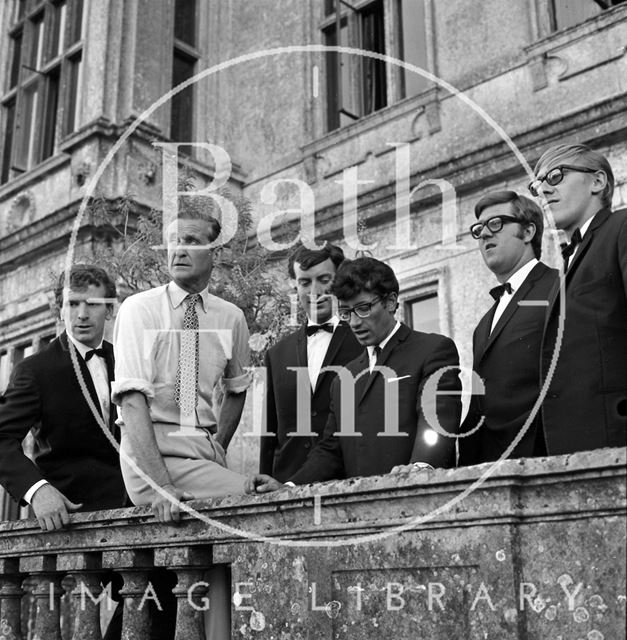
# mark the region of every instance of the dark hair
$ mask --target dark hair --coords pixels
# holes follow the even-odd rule
[[[288,260],[288,273],[290,278],[295,279],[294,263],[298,263],[303,270],[306,270],[329,259],[331,260],[337,270],[344,261],[344,254],[341,248],[332,244],[327,241],[322,249],[310,249],[301,244],[290,256]]]
[[[330,291],[339,299],[344,300],[350,299],[363,291],[372,292],[382,297],[392,293],[398,294],[399,290],[398,281],[392,269],[386,264],[376,259],[369,257],[361,257],[354,260],[346,260],[338,270]]]
[[[116,285],[106,272],[101,268],[94,265],[86,264],[75,264],[71,267],[69,281],[69,288],[76,290],[86,289],[90,285],[98,286],[103,285],[105,288],[105,297],[113,299],[116,298]],[[63,303],[63,294],[65,283],[65,270],[59,276],[54,292],[56,305],[60,309]]]
[[[213,200],[203,197],[179,196],[178,201],[178,212],[177,219],[190,219],[206,221],[210,224],[210,242],[212,242],[220,235],[221,229],[221,224],[212,214],[214,209]]]
[[[511,203],[512,209],[512,214],[516,217],[524,221],[524,224],[533,224],[535,227],[535,233],[531,242],[535,257],[539,259],[541,255],[542,245],[542,239],[544,228],[543,214],[539,205],[532,200],[513,191],[505,190],[486,194],[475,205],[474,212],[477,220],[484,210],[491,206],[501,204]]]
[[[596,171],[603,171],[607,179],[607,183],[601,195],[601,202],[606,208],[611,206],[615,183],[614,175],[611,167],[606,157],[600,153],[593,150],[588,146],[584,144],[560,144],[550,148],[542,154],[534,169],[534,173],[537,175],[540,168],[544,166],[552,167],[558,165],[563,162],[565,164],[573,163]]]

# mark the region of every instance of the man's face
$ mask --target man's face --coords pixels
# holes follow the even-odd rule
[[[603,172],[589,173],[564,169],[562,181],[552,187],[544,180],[540,188],[550,207],[557,228],[565,231],[570,234],[601,208],[600,194],[605,185]],[[553,168],[563,165],[581,166],[582,162],[572,158],[563,158],[540,166],[535,177],[542,178]]]
[[[91,285],[81,289],[70,289],[64,292],[64,299],[61,314],[67,333],[76,340],[92,348],[98,347],[103,337],[105,322],[111,315],[111,305],[104,302],[106,291],[104,285]]]
[[[534,257],[533,250],[530,243],[534,233],[534,227],[504,220],[502,229],[497,232],[490,231],[488,227],[484,226],[478,241],[481,254],[488,268],[500,279],[504,281],[519,268]],[[490,206],[484,209],[478,219],[480,223],[498,216],[506,216],[517,217],[512,209],[512,205],[508,202]]]
[[[333,316],[333,297],[329,291],[337,269],[330,258],[326,260],[307,269],[303,269],[297,261],[293,265],[296,278],[297,295],[301,306],[310,320],[316,323],[325,323]]]
[[[358,341],[365,346],[377,346],[390,332],[395,324],[393,312],[396,306],[397,293],[389,293],[384,299],[372,292],[363,291],[349,299],[339,300],[339,310],[353,309],[361,305],[365,305],[362,309],[367,310],[370,304],[370,316],[361,319],[353,310],[350,317],[349,324]]]
[[[208,285],[213,265],[213,252],[206,247],[211,241],[211,225],[207,221],[195,219],[177,219],[169,226],[167,235],[168,239],[168,267],[170,275],[176,284],[190,293],[197,293],[201,291]]]

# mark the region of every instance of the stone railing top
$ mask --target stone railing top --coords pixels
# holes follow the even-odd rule
[[[56,532],[42,532],[34,519],[0,523],[0,557],[90,550],[232,543],[239,541],[271,541],[281,544],[341,544],[360,539],[383,537],[407,529],[426,529],[505,521],[516,522],[550,518],[558,514],[563,518],[583,518],[597,512],[623,514],[626,510],[625,482],[627,462],[627,448],[616,448],[543,458],[509,460],[463,468],[431,471],[407,471],[399,474],[349,479],[285,489],[265,495],[249,495],[186,503],[194,512],[184,514],[180,526],[157,524],[148,507],[143,507],[73,514],[69,528]]]

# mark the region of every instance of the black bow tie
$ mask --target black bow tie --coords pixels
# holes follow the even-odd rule
[[[562,257],[567,263],[568,261],[575,251],[577,247],[582,241],[582,236],[578,227],[572,235],[570,243],[563,246],[562,251]]]
[[[493,297],[495,301],[499,301],[505,292],[512,294],[513,290],[511,284],[508,282],[497,286],[491,289],[489,293]]]
[[[325,332],[333,333],[334,328],[332,323],[325,323],[320,325],[307,325],[306,330],[307,336],[312,336],[320,330],[327,331]]]
[[[103,348],[99,348],[97,349],[93,349],[86,352],[85,357],[85,361],[88,362],[94,355],[99,357],[104,358],[106,357],[106,353],[104,349]]]

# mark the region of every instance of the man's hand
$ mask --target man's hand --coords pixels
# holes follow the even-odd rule
[[[257,474],[248,477],[245,484],[245,493],[250,494],[255,494],[271,492],[284,488],[286,486],[270,476],[265,474]]]
[[[69,513],[77,510],[81,508],[83,504],[75,504],[68,499],[60,492],[50,484],[44,484],[36,490],[31,500],[31,505],[38,520],[41,529],[45,531],[51,531],[61,529],[68,525],[70,521]]]
[[[430,470],[428,471],[434,470],[434,467],[427,463],[423,462],[415,462],[405,465],[398,465],[392,468],[391,473],[394,474],[407,472],[411,471]]]
[[[151,505],[154,514],[160,522],[169,523],[180,523],[180,512],[179,501],[189,500],[193,500],[194,496],[188,492],[176,488],[171,484],[167,484],[161,487],[161,491],[156,493]]]

